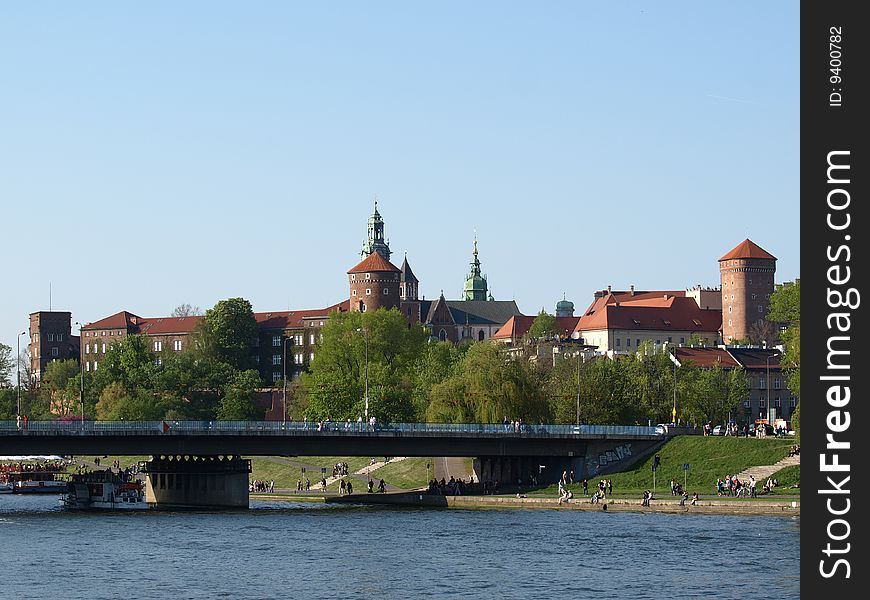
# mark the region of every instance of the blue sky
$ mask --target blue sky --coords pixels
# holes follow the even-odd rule
[[[717,259],[747,236],[778,257],[777,281],[799,277],[799,16],[797,2],[643,2],[496,3],[292,3],[288,2],[12,3],[0,4],[0,229],[7,270],[0,301],[0,341],[14,347],[16,333],[27,330],[29,312],[48,309],[50,283],[54,310],[72,310],[74,321],[90,322],[123,309],[145,316],[167,315],[181,302],[208,308],[222,298],[244,296],[260,311],[323,307],[348,297],[346,271],[356,263],[375,195],[398,263],[406,251],[425,297],[459,297],[476,229],[484,269],[496,299],[515,299],[525,313],[552,308],[565,292],[580,311],[605,286],[669,289],[718,284]]]

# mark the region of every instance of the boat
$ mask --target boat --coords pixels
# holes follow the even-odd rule
[[[7,465],[0,473],[0,485],[4,488],[11,487],[11,493],[50,493],[59,494],[66,488],[67,482],[62,479],[66,476],[62,466],[45,464],[29,465],[20,465]]]
[[[141,510],[150,508],[145,498],[144,483],[127,475],[120,475],[108,469],[104,471],[97,471],[72,475],[61,497],[61,504],[65,507],[71,509]]]
[[[4,482],[0,482],[0,494],[12,493],[13,491],[13,487],[11,484]]]

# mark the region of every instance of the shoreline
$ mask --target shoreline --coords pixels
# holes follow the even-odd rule
[[[653,499],[649,507],[642,506],[641,499],[610,499],[594,504],[587,498],[576,498],[560,504],[557,498],[502,496],[449,496],[431,495],[417,491],[380,494],[353,494],[349,496],[302,496],[283,494],[251,494],[250,500],[293,502],[308,502],[334,504],[352,504],[390,506],[493,510],[509,509],[617,512],[687,514],[800,516],[800,500],[755,500],[748,502],[740,502],[721,500],[701,500],[693,507],[688,501],[685,506],[680,506],[678,500],[666,499]]]

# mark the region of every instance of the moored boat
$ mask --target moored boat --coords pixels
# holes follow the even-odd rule
[[[73,474],[62,495],[61,502],[64,507],[74,509],[140,510],[150,508],[145,498],[144,484],[140,481],[129,476],[117,474],[108,470],[77,474]]]
[[[11,493],[49,493],[60,494],[66,487],[66,483],[63,479],[66,475],[64,463],[47,463],[33,463],[3,464],[0,468],[0,485],[4,488],[10,487]],[[10,493],[3,489],[1,493]]]

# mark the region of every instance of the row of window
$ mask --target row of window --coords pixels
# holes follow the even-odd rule
[[[383,295],[389,295],[389,288],[384,288],[383,291]],[[365,295],[371,295],[371,290],[370,288],[366,288],[365,293]],[[352,290],[352,296],[357,296],[357,290]]]
[[[771,399],[771,406],[774,408],[782,408],[782,400],[779,398]],[[757,403],[759,409],[763,410],[767,408],[767,399],[760,399]],[[797,398],[790,398],[787,402],[791,409],[796,408],[797,402]],[[742,404],[745,409],[751,408],[751,400],[744,400]]]
[[[365,273],[365,279],[367,280],[371,279],[371,273]],[[398,280],[399,278],[399,274],[395,274],[391,277],[391,279]],[[356,280],[356,274],[351,274],[351,280],[354,281]],[[387,278],[390,276],[384,275],[382,275],[382,279]]]
[[[615,338],[615,347],[621,347],[621,338]],[[635,347],[640,347],[642,339],[636,338],[635,341]],[[631,338],[625,338],[626,347],[631,347]],[[667,343],[673,343],[673,339],[672,336],[668,336]],[[680,336],[680,344],[685,344],[685,338]],[[658,339],[654,341],[656,345],[661,345],[662,341]],[[581,337],[581,343],[584,343],[582,339]]]
[[[63,333],[47,333],[47,341],[51,342],[52,341],[59,341],[57,342],[63,341]]]
[[[303,334],[296,334],[295,336],[289,337],[286,339],[292,342],[292,345],[301,346],[303,343]],[[279,335],[272,336],[272,347],[280,347],[282,344],[283,336]],[[313,345],[316,339],[316,334],[312,332],[309,336],[309,343]],[[320,340],[321,342],[324,336],[320,333]]]
[[[84,334],[85,337],[92,337],[105,336],[107,335],[112,336],[116,335],[115,330],[107,331],[85,331]],[[123,335],[123,330],[118,330],[117,333],[118,337]]]

